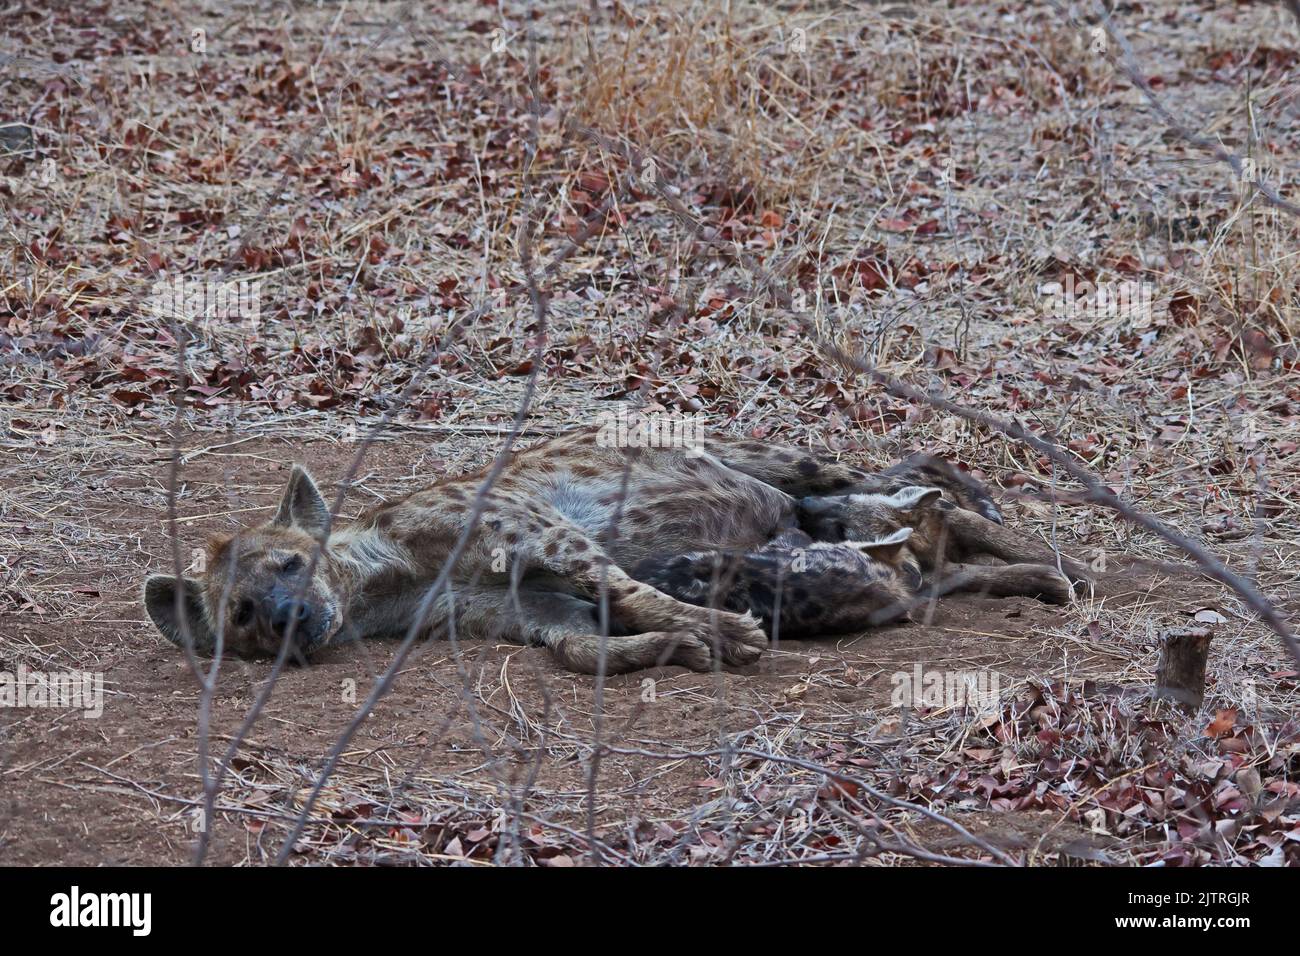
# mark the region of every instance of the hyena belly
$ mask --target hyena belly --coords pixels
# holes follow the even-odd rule
[[[698,551],[663,558],[649,556],[632,569],[632,576],[688,603],[736,612],[748,611],[759,617],[768,635],[802,639],[856,632],[905,618],[912,595],[906,583],[907,571],[869,557],[853,544],[812,543],[804,534],[788,532],[766,547],[748,552]]]

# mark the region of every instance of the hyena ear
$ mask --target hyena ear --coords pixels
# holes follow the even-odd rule
[[[294,464],[289,481],[272,523],[277,526],[297,528],[315,537],[324,536],[328,522],[329,510],[315,482],[304,467]]]
[[[939,488],[919,486],[907,486],[896,492],[887,499],[887,503],[893,508],[906,512],[918,512],[935,504],[942,496],[943,492]]]
[[[906,527],[898,530],[883,538],[870,542],[855,542],[853,546],[870,557],[888,562],[896,561],[900,556],[902,551],[913,532],[912,528]]]
[[[183,648],[186,644],[186,627],[196,653],[211,655],[215,646],[215,635],[210,626],[205,612],[201,585],[197,580],[183,577],[179,579],[169,575],[153,575],[146,580],[143,593],[144,604],[151,619],[160,632],[175,645]]]

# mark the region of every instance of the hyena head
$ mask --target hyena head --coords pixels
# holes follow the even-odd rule
[[[863,493],[804,498],[798,502],[796,512],[800,528],[817,540],[830,542],[859,541],[871,542],[883,540],[903,529],[911,529],[913,533],[907,542],[908,549],[927,565],[936,557],[932,553],[942,538],[944,510],[953,506],[943,500],[943,490],[933,487],[907,486],[891,494]]]
[[[221,633],[222,653],[243,657],[276,656],[288,635],[291,655],[300,657],[331,642],[343,627],[343,607],[338,586],[329,581],[330,563],[322,553],[310,577],[315,552],[322,551],[329,523],[329,510],[314,481],[304,468],[295,465],[276,513],[271,521],[234,536],[218,536],[209,542],[204,571],[199,578],[153,575],[146,580],[143,596],[148,614],[161,633],[177,646],[192,645],[196,653],[213,655]]]

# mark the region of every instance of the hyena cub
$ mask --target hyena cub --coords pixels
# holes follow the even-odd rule
[[[878,541],[900,531],[909,531],[904,547],[922,573],[921,592],[925,598],[961,591],[983,593],[992,596],[1031,596],[1050,603],[1068,603],[1072,595],[1072,582],[1085,583],[1089,578],[1081,566],[1017,535],[948,498],[962,499],[949,488],[906,486],[890,494],[849,494],[802,498],[796,505],[796,518],[801,529],[820,541]]]
[[[873,542],[816,542],[804,531],[790,528],[759,549],[748,552],[700,551],[663,558],[651,557],[641,561],[631,576],[686,602],[757,616],[769,637],[806,638],[854,632],[906,618],[912,592],[921,586],[921,571],[914,557],[904,548],[911,531],[905,528]]]
[[[891,494],[861,494],[801,499],[796,512],[802,528],[785,530],[762,547],[748,552],[699,551],[666,557],[651,556],[638,564],[631,575],[685,602],[758,616],[769,636],[800,638],[849,633],[900,620],[920,601],[957,591],[975,591],[997,596],[1028,595],[1053,603],[1066,603],[1071,595],[1070,580],[1046,563],[1002,563],[997,556],[1000,531],[978,537],[991,523],[946,499],[944,489],[908,485]],[[964,536],[949,533],[953,521],[970,526]]]

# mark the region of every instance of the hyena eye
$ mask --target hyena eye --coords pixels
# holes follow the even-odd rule
[[[288,574],[295,573],[302,569],[304,563],[303,558],[299,555],[295,554],[288,558],[281,567],[281,573]]]
[[[246,626],[251,622],[254,611],[254,606],[252,601],[248,599],[244,599],[240,603],[237,609],[234,622],[236,626],[241,628]]]
[[[835,536],[834,540],[839,541],[845,541],[849,539],[848,530],[846,526],[843,522],[836,522],[834,532]]]

